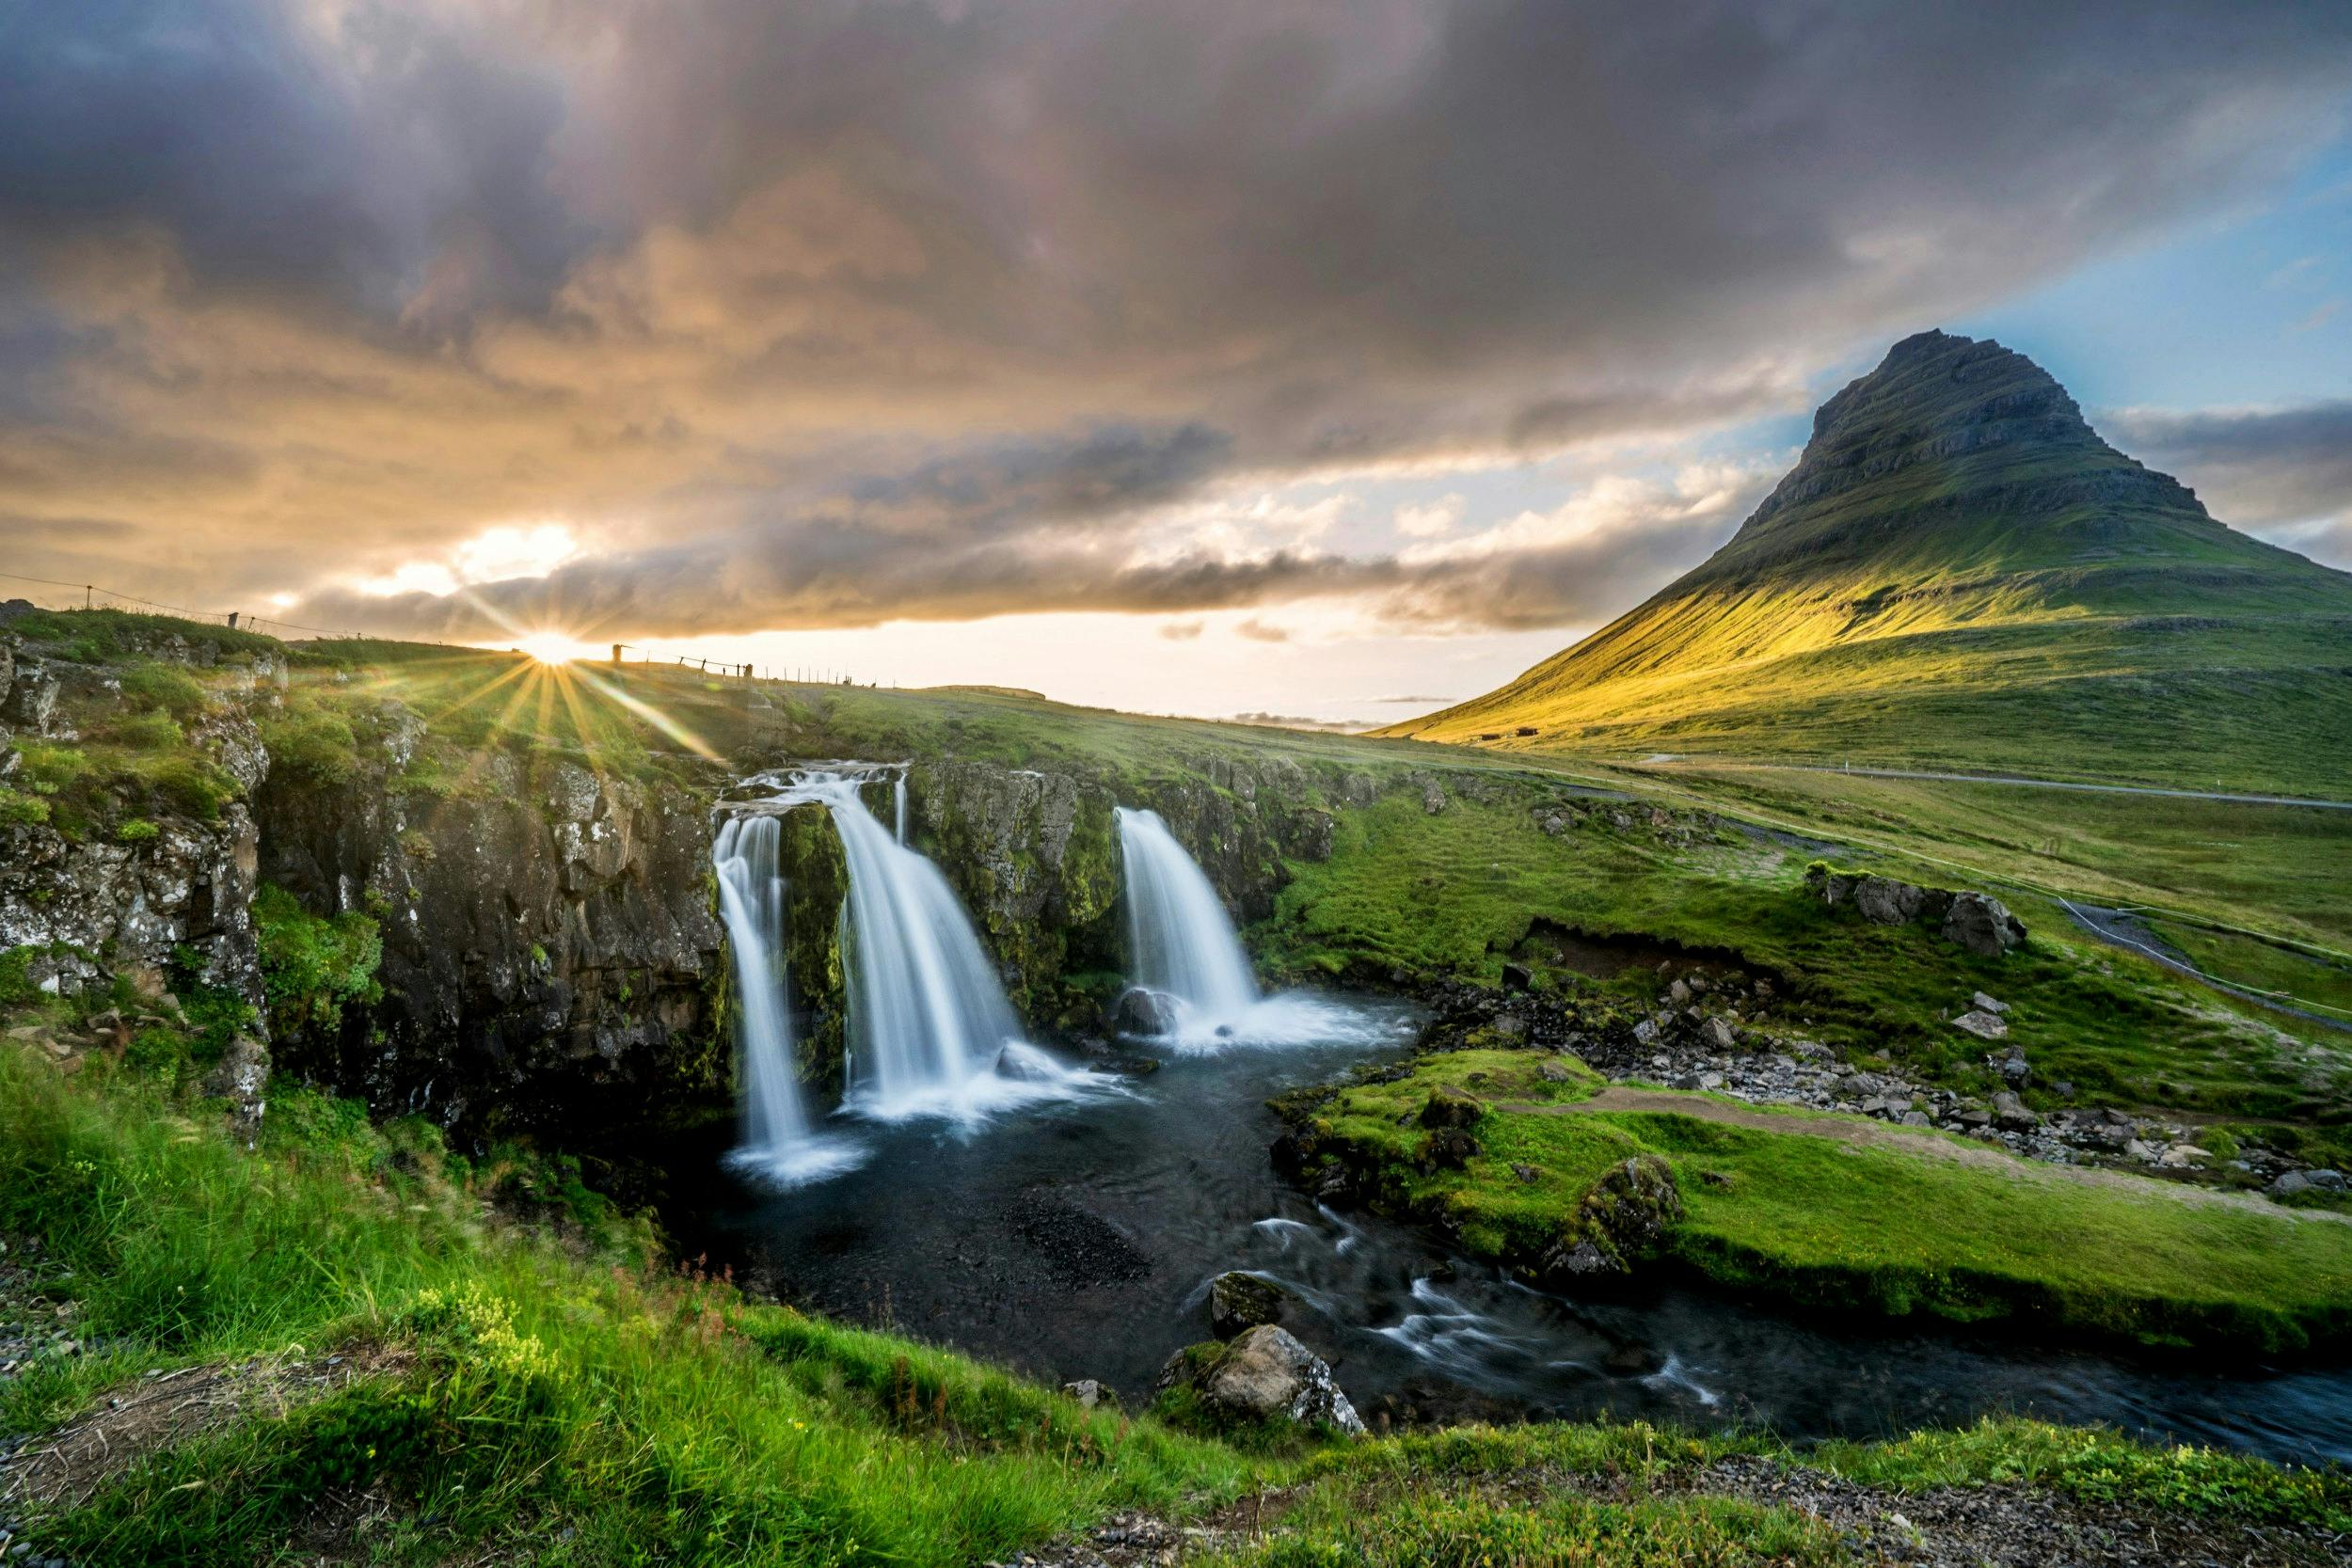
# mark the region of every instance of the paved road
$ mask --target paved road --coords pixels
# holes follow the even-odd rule
[[[2310,807],[2321,809],[2352,810],[2352,801],[2265,795],[2116,784],[2100,784],[2014,776],[1868,768],[1843,768],[1804,765],[1686,759],[1677,756],[1661,756],[1657,762],[1686,762],[1695,767],[1754,770],[1785,770],[1909,780],[2005,784],[2066,791],[2149,796],[2237,803]]]

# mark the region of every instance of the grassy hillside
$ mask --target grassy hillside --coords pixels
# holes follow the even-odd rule
[[[1882,365],[1822,406],[1803,459],[1722,551],[1640,607],[1496,691],[1385,733],[1522,748],[1679,752],[1883,763],[2321,794],[2341,790],[2334,761],[2352,738],[2352,578],[2233,531],[2208,516],[2190,492],[2100,441],[2061,388],[2030,361],[1995,344],[1930,333],[1898,343]]]
[[[40,1323],[39,1350],[0,1378],[0,1454],[44,1452],[76,1430],[74,1484],[0,1507],[0,1529],[30,1517],[40,1551],[83,1564],[171,1561],[947,1563],[992,1559],[1134,1509],[1208,1529],[1201,1550],[1238,1563],[1502,1561],[1541,1548],[1622,1561],[1842,1561],[1856,1549],[1769,1489],[1776,1474],[1864,1487],[1875,1519],[1923,1485],[2031,1484],[2033,1506],[2132,1506],[2159,1520],[2333,1526],[2352,1516],[2340,1479],[2020,1423],[1795,1458],[1761,1433],[1703,1438],[1627,1426],[1402,1436],[1335,1450],[1298,1432],[1205,1437],[1140,1414],[1107,1415],[940,1350],[766,1307],[658,1250],[651,1232],[582,1188],[557,1150],[456,1150],[415,1118],[370,1126],[363,1108],[280,1073],[257,1149],[228,1134],[198,1084],[236,1022],[186,985],[187,1026],[142,1026],[127,1049],[55,1060],[35,1040],[81,1034],[129,992],[40,996],[0,953],[0,1323]],[[2274,1119],[2240,1132],[2332,1150],[2342,1136],[2345,1065],[2321,1038],[2068,934],[2052,906],[2017,899],[2035,939],[2006,960],[1974,959],[1925,929],[1861,927],[1798,893],[1805,850],[1696,816],[1575,797],[1556,759],[1120,716],[979,689],[902,692],[723,681],[669,669],[551,669],[514,656],[364,642],[294,648],[223,638],[211,666],[166,664],[135,653],[136,638],[200,629],[102,614],[56,616],[39,628],[49,650],[121,682],[124,702],[68,694],[81,739],[23,742],[0,808],[136,852],[156,816],[223,811],[240,788],[205,749],[256,655],[292,656],[284,700],[260,725],[276,765],[331,778],[404,736],[400,790],[437,796],[491,789],[491,754],[711,785],[751,756],[966,756],[1107,778],[1216,780],[1220,760],[1279,758],[1406,784],[1333,809],[1330,858],[1294,865],[1275,915],[1247,934],[1269,970],[1300,976],[1492,982],[1539,927],[1728,955],[1786,983],[1787,1007],[1845,1056],[1985,1089],[1979,1051],[1942,1019],[1974,987],[1996,983],[2039,1069],[2094,1096]],[[1706,1145],[1659,1121],[1622,1117],[1593,1128],[1748,1182],[1694,1230],[1801,1242],[1811,1194],[1840,1236],[1875,1236],[1895,1264],[1921,1205],[1965,1203],[1993,1220],[1950,1241],[1984,1248],[2110,1217],[1895,1165],[1858,1184],[1762,1140]],[[2341,1267],[2299,1231],[2288,1248],[2134,1214],[2128,1233],[2170,1248],[2174,1295],[2226,1312],[2254,1291],[2280,1346],[2329,1311]],[[320,1006],[367,982],[367,954],[340,927],[260,908],[271,1006]],[[2021,827],[1955,813],[1927,838],[1843,801],[1761,796],[1731,803],[1768,817],[1820,810],[1891,841],[1871,863],[1924,877],[1932,857]],[[2275,887],[2312,929],[2338,920],[2341,891],[2301,873],[2330,839],[2210,881],[2217,901],[2257,901]],[[1609,1008],[1655,987],[1549,968],[1537,984]],[[1567,1172],[1589,1146],[1542,1123],[1514,1157]],[[1626,775],[1610,782],[1668,800],[1690,784]],[[1588,807],[1572,832],[1539,825],[1567,800]],[[2049,857],[2057,872],[2096,881],[2113,867]],[[1785,1206],[1731,1205],[1785,1183]],[[2180,854],[2214,825],[2180,822]]]
[[[2352,1526],[2352,1492],[2339,1476],[2021,1421],[1793,1455],[1762,1432],[1699,1437],[1637,1424],[1469,1430],[1334,1446],[1295,1428],[1213,1438],[1105,1410],[902,1338],[851,1330],[743,1298],[728,1282],[655,1258],[634,1228],[583,1197],[557,1224],[525,1225],[484,1201],[501,1193],[501,1173],[461,1159],[414,1121],[372,1129],[353,1106],[289,1093],[253,1151],[225,1136],[215,1105],[173,1085],[160,1040],[143,1065],[94,1059],[73,1077],[11,1039],[0,1056],[0,1322],[44,1324],[0,1373],[0,1535],[87,1568],[155,1563],[549,1564],[954,1564],[997,1560],[1113,1517],[1169,1544],[1191,1523],[1201,1558],[1259,1564],[1534,1560],[1823,1564],[1871,1560],[1867,1548],[1773,1497],[1773,1480],[1870,1487],[1873,1518],[1928,1486],[1956,1486],[2039,1510],[2124,1510],[2143,1531],[2335,1530]]]

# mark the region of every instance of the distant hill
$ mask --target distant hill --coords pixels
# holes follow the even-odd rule
[[[2047,372],[2000,344],[1929,331],[1896,343],[1881,365],[1821,405],[1803,458],[1715,556],[1615,622],[1489,694],[1380,733],[1512,746],[1929,765],[2344,795],[2352,767],[2352,577],[2233,531],[2212,518],[2189,489],[2108,446]]]

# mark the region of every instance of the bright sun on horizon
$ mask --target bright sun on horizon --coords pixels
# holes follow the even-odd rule
[[[510,646],[543,664],[557,665],[574,662],[587,657],[594,651],[591,645],[560,633],[539,632],[512,642]]]

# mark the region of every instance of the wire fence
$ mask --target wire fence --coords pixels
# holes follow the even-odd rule
[[[0,581],[32,585],[53,591],[40,597],[67,601],[40,606],[49,610],[126,609],[293,641],[322,639],[343,641],[398,641],[478,651],[478,646],[423,638],[386,639],[375,633],[320,627],[240,610],[215,611],[165,603],[87,583],[82,584],[0,571]],[[706,674],[806,685],[860,686],[850,672],[817,666],[772,667],[689,654],[657,656],[634,644],[612,643],[610,663],[616,667],[628,662],[657,668],[694,669]],[[639,656],[625,662],[625,653]]]

